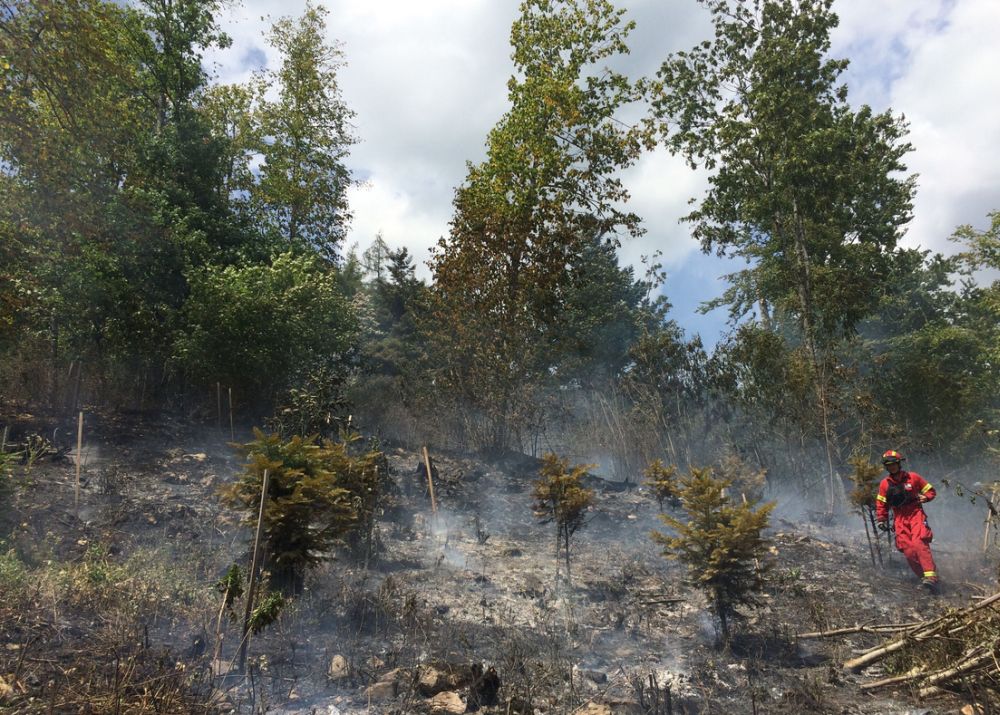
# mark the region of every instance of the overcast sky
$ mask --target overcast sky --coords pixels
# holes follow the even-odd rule
[[[486,135],[508,107],[505,84],[511,73],[509,29],[519,10],[516,0],[315,0],[328,9],[329,39],[340,42],[347,62],[340,75],[344,100],[357,114],[355,131],[361,142],[353,148],[349,165],[361,183],[350,196],[354,219],[349,241],[365,249],[379,230],[391,246],[408,246],[422,265],[436,240],[447,233],[453,192],[466,175],[466,162],[483,160]],[[851,103],[904,114],[911,126],[909,168],[919,175],[914,217],[903,245],[954,253],[947,239],[957,225],[967,223],[985,228],[987,211],[1000,208],[1000,42],[1000,0],[834,0],[841,22],[833,37],[833,56],[852,59],[847,76]],[[719,276],[736,268],[722,260],[702,255],[679,218],[689,210],[687,201],[704,191],[704,179],[662,151],[650,154],[624,175],[633,198],[632,207],[643,219],[648,234],[621,247],[622,260],[636,265],[640,257],[661,250],[669,275],[664,291],[674,306],[672,318],[713,345],[725,323],[724,310],[705,317],[696,313],[697,304],[722,292]],[[634,77],[652,74],[669,52],[686,48],[711,35],[708,14],[695,0],[631,0],[618,3],[638,25],[628,39],[632,50],[623,67]],[[219,82],[244,81],[254,69],[277,66],[279,59],[264,38],[273,19],[300,15],[306,0],[245,0],[230,7],[220,18],[234,45],[205,57],[211,72]]]

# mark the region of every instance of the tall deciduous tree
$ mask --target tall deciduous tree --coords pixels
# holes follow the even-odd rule
[[[632,27],[610,3],[602,0],[527,0],[510,32],[516,73],[508,83],[511,108],[489,135],[486,161],[470,168],[466,181],[457,191],[450,237],[441,241],[432,262],[436,288],[435,335],[441,369],[437,385],[470,407],[477,445],[503,449],[512,442],[512,424],[529,425],[537,416],[539,379],[558,362],[552,328],[571,294],[575,271],[585,262],[594,267],[594,244],[640,232],[638,217],[621,208],[629,196],[616,173],[636,160],[642,147],[642,131],[623,124],[617,116],[623,107],[639,99],[641,93],[621,74],[598,65],[628,50],[625,40]]]
[[[260,109],[263,162],[257,197],[282,239],[292,246],[309,246],[330,260],[335,258],[350,219],[346,194],[352,178],[344,162],[355,139],[350,132],[350,122],[354,114],[343,101],[337,75],[343,64],[343,55],[339,47],[326,39],[325,8],[307,4],[305,12],[296,22],[286,17],[275,23],[269,39],[282,55],[282,66],[268,81],[277,85],[278,97],[274,102],[264,102]]]
[[[888,112],[876,114],[866,105],[855,111],[847,102],[847,88],[837,82],[848,61],[829,58],[830,33],[839,21],[831,9],[832,0],[700,0],[712,11],[715,38],[666,59],[658,73],[659,89],[653,108],[669,147],[695,165],[711,169],[710,188],[698,207],[687,217],[704,249],[743,258],[750,266],[730,276],[731,285],[722,301],[739,317],[756,307],[765,326],[773,309],[793,318],[810,361],[828,457],[831,508],[836,491],[824,370],[824,350],[836,338],[849,332],[874,308],[900,233],[910,217],[914,179],[902,177],[904,156],[908,151],[905,122]]]

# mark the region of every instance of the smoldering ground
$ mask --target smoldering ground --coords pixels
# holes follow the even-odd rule
[[[528,457],[490,462],[464,454],[434,450],[436,511],[432,509],[420,451],[388,446],[389,483],[377,525],[379,551],[367,567],[340,553],[308,575],[303,593],[289,604],[276,623],[250,639],[248,678],[213,678],[214,633],[221,597],[213,585],[231,563],[247,563],[251,531],[218,500],[218,489],[241,471],[240,461],[216,431],[167,423],[109,429],[96,424],[80,502],[86,521],[73,516],[73,461],[38,464],[16,499],[24,524],[8,537],[2,673],[17,673],[24,697],[66,703],[73,688],[96,701],[113,694],[114,648],[159,673],[166,662],[190,712],[198,702],[208,711],[333,712],[423,712],[432,707],[422,679],[431,671],[463,672],[474,664],[496,668],[505,704],[527,701],[538,715],[570,712],[591,699],[649,711],[652,681],[662,697],[669,686],[675,712],[796,712],[812,711],[873,712],[870,696],[859,698],[857,678],[831,677],[851,643],[796,642],[795,633],[875,620],[889,622],[957,603],[991,588],[993,551],[984,559],[981,552],[983,504],[939,486],[939,498],[927,506],[936,534],[934,545],[948,590],[937,600],[918,591],[898,555],[887,554],[885,567],[872,567],[860,516],[848,511],[829,521],[806,490],[771,478],[762,498],[778,502],[768,533],[768,587],[729,648],[720,648],[710,609],[683,566],[665,558],[649,532],[665,530],[658,503],[636,477],[627,484],[596,474],[586,480],[596,499],[571,541],[570,574],[556,551],[555,528],[534,514],[532,489],[539,463]],[[222,665],[231,664],[238,642],[239,623],[223,619]],[[879,712],[904,712],[906,702],[879,693]],[[122,476],[98,490],[98,474],[112,465]],[[87,653],[91,666],[66,675],[67,664]],[[74,574],[75,596],[60,586],[58,570]],[[455,690],[464,703],[470,698],[467,684]],[[25,574],[17,591],[10,573]],[[47,665],[53,657],[64,663],[62,671]]]

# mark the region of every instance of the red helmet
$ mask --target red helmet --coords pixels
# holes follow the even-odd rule
[[[882,456],[882,461],[885,466],[893,463],[900,464],[905,458],[898,451],[892,450],[887,450]]]

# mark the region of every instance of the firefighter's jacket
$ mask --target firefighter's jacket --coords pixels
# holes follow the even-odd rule
[[[878,521],[884,521],[888,519],[888,508],[892,508],[897,518],[905,518],[922,510],[918,495],[923,495],[927,503],[935,498],[936,492],[932,486],[916,472],[908,472],[901,469],[895,477],[889,475],[882,480],[876,500],[876,517]]]

